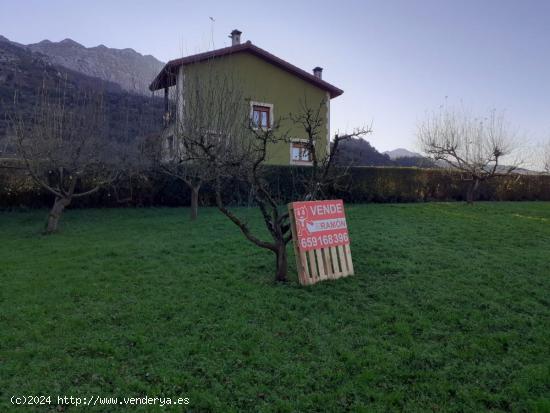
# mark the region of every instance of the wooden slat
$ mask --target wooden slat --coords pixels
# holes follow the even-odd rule
[[[289,204],[289,217],[293,239],[294,252],[295,256],[299,280],[302,285],[306,285],[311,284],[311,280],[309,274],[307,260],[305,253],[300,250],[297,244],[297,233],[294,214],[294,211],[291,204]]]
[[[332,259],[334,271],[334,274],[335,278],[339,278],[342,274],[340,268],[336,247],[332,246],[334,247],[330,247],[330,251]]]
[[[312,283],[316,283],[318,280],[318,275],[316,263],[314,250],[309,250],[311,251],[308,251],[309,260],[309,264],[311,279]]]
[[[342,276],[347,276],[348,274],[347,264],[345,255],[344,250],[342,245],[338,245],[337,247],[342,271]]]
[[[324,263],[326,272],[329,279],[334,279],[334,273],[332,265],[332,261],[330,253],[329,248],[323,248],[322,250],[324,259]]]
[[[349,275],[354,275],[354,270],[352,261],[352,257],[349,243],[344,246],[344,249],[346,253],[347,263],[348,271]]]
[[[300,253],[299,251],[300,259],[300,260],[302,264],[302,272],[303,270],[302,278],[304,282],[305,283],[302,284],[307,285],[311,284],[311,277],[307,260],[307,256],[306,256],[305,252],[301,251]]]
[[[301,284],[307,284],[307,271],[304,267],[304,263],[302,259],[301,254],[299,254],[299,258],[297,260],[297,264],[299,277]]]
[[[321,249],[317,249],[313,251],[315,251],[318,267],[319,276],[320,280],[325,280],[328,278],[327,274],[325,270],[323,255]]]

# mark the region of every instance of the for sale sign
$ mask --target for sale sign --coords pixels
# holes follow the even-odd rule
[[[293,202],[292,206],[295,222],[297,243],[300,251],[308,251],[316,249],[325,248],[349,244],[349,238],[343,203],[343,200],[323,200],[319,201]]]

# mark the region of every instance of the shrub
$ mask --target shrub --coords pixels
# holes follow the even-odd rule
[[[341,198],[347,203],[388,202],[463,201],[467,183],[460,175],[446,170],[399,167],[356,167],[350,169],[348,174],[326,197]],[[88,197],[75,200],[73,207],[82,208],[89,208],[137,206],[185,206],[190,204],[190,194],[188,188],[178,180],[168,176],[152,172],[123,180],[115,186],[105,188]],[[484,182],[479,189],[479,200],[503,201],[550,200],[550,176],[536,175],[521,175],[517,176],[500,177]],[[35,208],[50,207],[52,196],[35,185],[29,177],[13,162],[0,170],[0,208]],[[282,202],[294,201],[300,184],[308,172],[308,167],[271,166],[267,168],[266,178],[278,193]],[[245,205],[249,203],[250,195],[245,187],[236,182],[228,182],[226,195],[232,204]],[[200,205],[214,205],[214,195],[209,187],[205,186],[200,195]]]

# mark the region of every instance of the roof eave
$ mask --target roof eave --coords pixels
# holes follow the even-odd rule
[[[330,93],[330,98],[333,99],[343,94],[344,92],[343,90],[339,89],[336,90],[332,92],[328,92]]]
[[[294,75],[309,83],[329,92],[331,100],[343,94],[342,90],[325,81],[314,76],[313,75],[254,45],[249,41],[245,43],[216,50],[169,61],[155,78],[148,88],[152,91],[155,91],[165,87],[170,86],[167,77],[172,74],[173,69],[183,65],[201,62],[210,58],[214,58],[234,54],[245,51],[249,52]]]

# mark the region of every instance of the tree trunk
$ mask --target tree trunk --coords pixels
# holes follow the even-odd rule
[[[199,195],[200,185],[196,186],[191,186],[191,210],[190,219],[193,221],[197,219],[198,213],[198,207]]]
[[[471,184],[468,189],[467,196],[467,204],[471,205],[474,203],[477,191],[479,184],[479,179],[474,178],[473,182]]]
[[[286,245],[283,241],[282,245],[278,245],[278,248],[276,252],[276,275],[275,279],[279,282],[287,282],[287,272],[288,268],[287,257]]]
[[[66,206],[70,205],[71,199],[67,198],[56,197],[52,208],[49,213],[45,231],[46,234],[51,234],[57,231],[58,227],[59,220]]]

